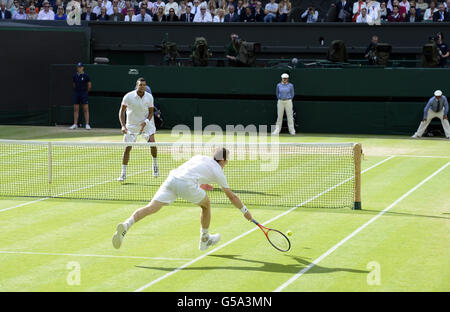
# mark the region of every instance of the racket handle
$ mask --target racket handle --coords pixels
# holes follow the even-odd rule
[[[252,222],[257,225],[260,224],[254,219],[252,219]]]

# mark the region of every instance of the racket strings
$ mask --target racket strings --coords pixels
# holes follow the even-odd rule
[[[267,234],[269,240],[272,244],[273,245],[280,250],[285,251],[289,250],[290,248],[290,243],[288,239],[281,233],[275,230],[269,230]]]

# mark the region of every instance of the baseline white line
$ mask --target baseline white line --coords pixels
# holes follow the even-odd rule
[[[280,292],[316,265],[357,234],[380,217],[386,212],[388,211],[428,181],[443,170],[450,165],[450,161],[443,166],[432,174],[423,180],[421,182],[404,194],[390,205],[383,210],[378,214],[368,221],[342,240],[327,251],[291,278],[286,282],[277,288],[274,292]]]
[[[140,292],[165,279],[191,265],[201,260],[211,254],[229,245],[235,241],[249,234],[258,229],[259,228],[255,227],[250,230],[217,247],[206,253],[192,260],[170,272],[169,272],[157,279],[152,281],[141,287],[134,291],[136,292]],[[304,205],[328,192],[337,187],[347,182],[354,178],[352,177],[344,181],[313,197],[302,203],[267,221],[262,224],[265,225],[279,218]],[[395,157],[396,156],[391,156],[383,160],[362,171],[362,173],[366,172]]]
[[[189,260],[191,259],[181,258],[176,258],[154,257],[131,256],[102,255],[88,254],[57,253],[51,253],[37,252],[15,251],[0,251],[0,254],[10,254],[33,255],[37,255],[58,256],[62,256],[85,257],[89,257],[112,258],[118,258],[141,259],[154,260],[175,261],[184,261]]]

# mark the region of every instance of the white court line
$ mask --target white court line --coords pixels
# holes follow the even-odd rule
[[[14,206],[8,208],[0,209],[0,212],[2,212],[10,210],[17,208],[35,203],[46,200],[51,198],[55,198],[63,196],[72,193],[76,192],[96,186],[116,181],[118,183],[115,178],[107,181],[99,182],[73,190],[67,191],[53,196],[42,198],[32,201],[24,203]],[[129,177],[132,176],[141,174],[152,170],[150,169],[133,174],[130,174]]]
[[[192,260],[170,272],[169,272],[157,279],[152,281],[141,287],[134,291],[136,292],[140,292],[165,279],[189,266],[190,265],[195,263],[209,255],[221,249],[239,239],[245,236],[258,229],[259,228],[255,227],[254,228],[242,234],[206,253]],[[302,203],[267,221],[261,224],[265,225],[281,217],[319,197],[323,195],[337,187],[342,184],[352,179],[352,177],[340,183],[313,197]],[[364,173],[395,157],[396,156],[391,156],[381,161],[362,171],[361,173]]]
[[[396,154],[395,156],[399,157],[403,157],[420,158],[450,158],[450,156],[445,156],[435,155],[437,156],[431,155],[414,155],[400,154]]]
[[[83,254],[61,253],[51,253],[37,252],[15,251],[0,251],[0,254],[12,254],[33,255],[37,255],[60,256],[83,257],[89,257],[112,258],[118,258],[141,259],[151,260],[178,261],[184,261],[189,260],[191,259],[181,258],[176,258],[154,257],[131,256],[102,255],[90,254]]]
[[[405,198],[415,191],[432,178],[443,170],[450,165],[450,161],[443,166],[432,174],[423,180],[421,182],[404,194],[390,205],[383,210],[378,214],[368,221],[342,240],[327,251],[291,278],[286,282],[277,288],[274,292],[280,292],[316,265],[353,237],[365,228],[376,220],[386,212],[395,206]]]

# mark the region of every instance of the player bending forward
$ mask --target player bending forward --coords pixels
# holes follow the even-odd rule
[[[148,205],[135,211],[131,217],[124,222],[117,225],[116,231],[112,238],[113,245],[116,249],[120,248],[124,237],[127,231],[129,231],[132,225],[147,216],[159,211],[162,207],[171,203],[179,197],[198,205],[202,208],[201,215],[201,231],[199,247],[200,250],[206,250],[209,246],[217,244],[220,239],[220,234],[209,234],[209,230],[211,215],[210,201],[205,191],[200,185],[214,183],[218,184],[222,189],[232,204],[242,212],[247,220],[251,221],[252,217],[249,211],[241,201],[238,196],[234,194],[228,185],[223,169],[228,164],[229,152],[226,148],[217,148],[212,157],[198,155],[193,157],[182,165],[170,172],[168,177],[160,187]]]
[[[155,142],[154,133],[155,135],[156,130],[153,117],[154,107],[154,100],[152,95],[146,91],[146,82],[144,78],[138,78],[136,85],[137,89],[126,94],[123,99],[119,113],[119,119],[122,127],[121,130],[124,135],[124,142],[131,143],[136,142],[138,135],[141,135],[148,142]],[[132,146],[127,146],[123,154],[122,163],[122,171],[120,177],[116,180],[123,181],[126,179],[126,172]],[[158,178],[159,172],[157,162],[157,150],[156,146],[152,146],[151,151],[153,162],[153,176]],[[125,121],[125,111],[126,113],[126,124]]]

